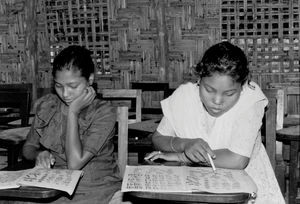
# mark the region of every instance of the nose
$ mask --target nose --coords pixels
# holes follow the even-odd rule
[[[69,94],[69,92],[68,88],[64,87],[62,91],[62,94],[64,98],[68,98]]]
[[[223,99],[222,96],[221,96],[217,94],[216,94],[213,99],[213,103],[216,105],[221,105],[223,103]]]

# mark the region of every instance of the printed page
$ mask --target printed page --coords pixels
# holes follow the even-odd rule
[[[126,166],[126,168],[122,185],[122,192],[133,191],[163,192],[198,192],[221,193],[236,193],[243,192],[252,194],[257,192],[257,188],[256,185],[248,174],[243,170],[222,169],[218,167],[215,172],[209,167],[199,167],[177,166],[164,166],[145,165],[141,166]]]
[[[187,176],[185,180],[188,187],[190,189],[194,192],[199,192],[222,193],[244,193],[242,192],[249,193],[257,193],[257,186],[248,174],[243,170],[237,170],[229,169],[217,168],[215,172],[209,167],[186,167]]]
[[[33,186],[40,187],[51,188],[67,192],[70,195],[72,195],[77,184],[79,180],[83,173],[83,171],[79,170],[57,169],[37,168],[33,168],[18,181],[19,184],[23,186]]]
[[[29,171],[27,170],[23,170],[19,171],[0,171],[0,189],[2,189],[17,188],[21,186],[17,184],[18,179],[20,179],[22,175],[23,175]]]
[[[191,192],[185,188],[185,183],[184,178],[186,177],[182,167],[177,167],[160,166],[148,165],[144,165],[142,166],[126,166],[125,172],[122,184],[122,192],[135,191],[163,192]]]

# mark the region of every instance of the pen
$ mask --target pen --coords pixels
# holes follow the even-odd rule
[[[210,163],[214,172],[216,171],[216,168],[212,159],[210,155],[207,153]]]

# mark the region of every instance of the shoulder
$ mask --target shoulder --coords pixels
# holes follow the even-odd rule
[[[198,85],[196,83],[188,82],[183,84],[182,84],[178,86],[178,88],[174,91],[179,91],[177,92],[188,90],[193,89]]]
[[[93,102],[90,107],[91,109],[98,110],[102,111],[115,109],[115,107],[113,107],[109,101],[104,100],[97,98],[93,101]]]
[[[244,83],[243,90],[243,94],[246,96],[254,97],[253,96],[259,100],[266,99],[266,97],[262,91],[259,85],[253,81],[250,82],[245,84]]]
[[[184,97],[189,95],[193,93],[194,93],[195,90],[197,90],[197,85],[196,83],[188,82],[183,84],[182,84],[178,86],[178,87],[173,93],[171,96],[176,97],[176,96],[180,97]]]
[[[259,86],[259,85],[252,81],[249,83],[247,83],[243,85],[243,89],[240,97],[240,101],[249,105],[251,105],[260,101],[264,101],[262,102],[265,103],[266,106],[268,101],[267,98]]]
[[[171,107],[175,109],[184,108],[187,106],[192,106],[190,107],[198,106],[200,101],[199,98],[198,89],[199,91],[197,84],[189,82],[186,82],[188,83],[182,84],[167,98],[161,101],[162,108],[168,109],[166,108],[168,107],[172,108]]]
[[[57,95],[53,94],[48,94],[36,100],[34,104],[34,111],[38,111],[42,109],[51,109],[57,107],[57,105],[60,101],[60,100]]]
[[[82,117],[88,120],[92,118],[99,117],[101,117],[111,115],[115,115],[116,113],[116,107],[112,106],[110,102],[100,99],[96,98],[88,108],[82,112]]]
[[[256,114],[262,115],[260,114],[264,112],[264,108],[268,105],[268,101],[266,97],[259,86],[254,82],[249,82],[251,83],[246,83],[243,87],[243,89],[240,97],[237,103],[232,110],[233,111],[237,111],[239,115],[240,114],[247,114],[245,115],[253,114],[258,115]]]

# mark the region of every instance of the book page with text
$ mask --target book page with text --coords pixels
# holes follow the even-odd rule
[[[257,186],[248,174],[243,170],[239,170],[218,168],[214,172],[211,167],[186,167],[187,177],[185,178],[186,182],[187,188],[191,189],[194,192],[199,192],[222,193],[248,193],[252,194],[257,192]]]
[[[257,186],[249,175],[243,170],[224,169],[218,168],[214,172],[211,167],[197,167],[181,166],[143,165],[141,166],[126,166],[125,172],[121,188],[122,192],[136,191],[151,192],[198,192],[221,193],[247,193],[251,194],[257,192]]]
[[[34,186],[38,187],[51,188],[67,192],[70,195],[72,195],[77,184],[79,180],[83,173],[84,172],[80,170],[58,169],[37,168],[33,168],[22,177],[18,182],[21,186]]]
[[[141,166],[126,166],[126,168],[122,184],[122,192],[135,191],[163,192],[191,192],[186,188],[184,178],[186,177],[184,172],[182,168],[178,167],[174,168],[171,168],[167,166],[154,166],[150,165],[148,166],[145,165]]]
[[[18,188],[21,185],[17,184],[18,179],[20,179],[22,175],[23,175],[29,171],[27,170],[22,170],[18,171],[0,171],[0,189]]]

